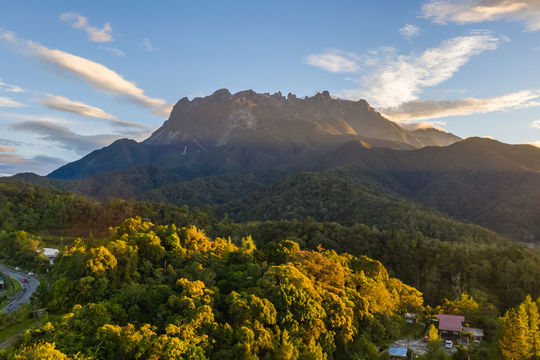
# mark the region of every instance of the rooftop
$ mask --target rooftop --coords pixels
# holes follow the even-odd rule
[[[482,329],[476,328],[463,327],[463,333],[471,333],[473,337],[483,337],[484,335],[484,333]]]
[[[438,314],[437,317],[439,321],[439,330],[450,331],[455,331],[459,332],[462,331],[462,324],[465,320],[464,316]]]
[[[391,347],[390,346],[389,351],[390,356],[406,356],[407,354],[407,348],[395,347]]]

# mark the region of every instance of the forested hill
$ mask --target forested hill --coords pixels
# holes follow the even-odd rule
[[[446,236],[435,231],[425,232],[427,219],[451,216],[462,221],[474,223],[524,242],[538,242],[540,238],[540,224],[537,220],[540,213],[540,149],[527,145],[508,145],[490,139],[470,138],[445,147],[428,147],[416,150],[399,150],[373,147],[361,141],[351,141],[341,146],[330,149],[305,152],[291,144],[276,144],[265,146],[255,143],[231,144],[209,151],[178,156],[180,164],[172,160],[167,164],[144,164],[120,171],[102,173],[79,180],[61,180],[29,174],[19,174],[9,179],[63,189],[102,200],[110,197],[169,203],[179,206],[203,207],[209,204],[220,217],[226,214],[237,221],[268,219],[290,219],[310,216],[321,221],[335,221],[346,224],[360,222],[386,230],[394,224],[410,230],[417,229],[435,237]],[[292,162],[290,154],[299,151],[298,158]]]
[[[443,298],[453,298],[466,289],[475,294],[488,294],[497,307],[516,305],[527,293],[532,294],[540,288],[540,260],[537,250],[521,246],[481,227],[441,218],[434,212],[424,225],[424,233],[417,227],[411,227],[410,221],[419,214],[408,214],[412,217],[395,217],[395,222],[388,221],[388,229],[383,231],[361,223],[342,225],[335,222],[320,222],[310,218],[299,220],[257,221],[245,223],[234,222],[229,218],[216,218],[209,207],[201,210],[164,204],[156,204],[112,199],[103,203],[70,193],[19,183],[0,182],[0,225],[4,232],[5,248],[0,252],[18,258],[28,253],[22,240],[19,250],[13,244],[17,237],[14,232],[22,230],[42,236],[46,240],[58,244],[69,243],[76,236],[91,236],[102,238],[109,235],[109,228],[117,226],[124,218],[138,216],[150,220],[157,225],[175,224],[179,227],[193,225],[205,229],[208,236],[228,238],[237,241],[251,234],[257,246],[263,247],[269,242],[290,239],[305,249],[315,249],[319,246],[341,252],[347,252],[357,256],[366,255],[382,261],[393,275],[424,292],[426,301],[430,304],[436,304]]]

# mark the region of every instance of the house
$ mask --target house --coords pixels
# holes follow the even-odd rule
[[[464,316],[438,314],[437,316],[439,323],[438,328],[440,337],[448,339],[448,338],[453,339],[459,336],[463,329],[462,325],[465,320]]]
[[[399,360],[406,359],[407,355],[407,348],[395,347],[390,347],[388,351],[389,351],[390,359],[393,360]]]
[[[478,328],[475,328],[463,327],[462,333],[463,333],[464,338],[465,342],[466,340],[467,335],[473,342],[478,344],[483,340],[484,334],[483,330]]]
[[[406,313],[404,317],[407,324],[416,324],[417,322],[417,314],[413,313]]]
[[[39,251],[43,251],[43,256],[44,256],[48,259],[50,264],[52,265],[55,259],[59,253],[59,250],[52,248],[41,248],[43,249],[38,249],[38,253]]]

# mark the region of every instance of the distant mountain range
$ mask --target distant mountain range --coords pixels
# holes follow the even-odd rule
[[[382,229],[404,228],[409,231],[420,231],[432,237],[453,239],[476,232],[452,230],[469,226],[452,218],[478,224],[521,241],[540,242],[540,149],[526,145],[508,145],[490,139],[470,138],[463,140],[452,134],[430,127],[406,129],[385,118],[362,100],[356,102],[331,98],[327,91],[301,99],[293,95],[259,94],[249,90],[233,94],[223,88],[206,97],[190,100],[183,98],[174,107],[169,119],[147,139],[140,143],[127,139],[119,140],[43,177],[32,174],[18,174],[10,179],[70,190],[95,198],[122,197],[192,206],[211,205],[218,215],[227,215],[238,221],[311,217],[324,221],[335,221],[345,224],[363,223]]]

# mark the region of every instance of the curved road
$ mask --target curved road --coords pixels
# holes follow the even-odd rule
[[[7,306],[0,310],[0,311],[5,312],[12,312],[18,309],[21,305],[25,303],[29,303],[31,297],[36,290],[40,283],[36,279],[21,272],[15,271],[0,264],[0,271],[1,273],[14,279],[21,284],[22,290],[19,291],[14,295],[15,297]],[[26,284],[22,281],[25,277],[28,281]]]

